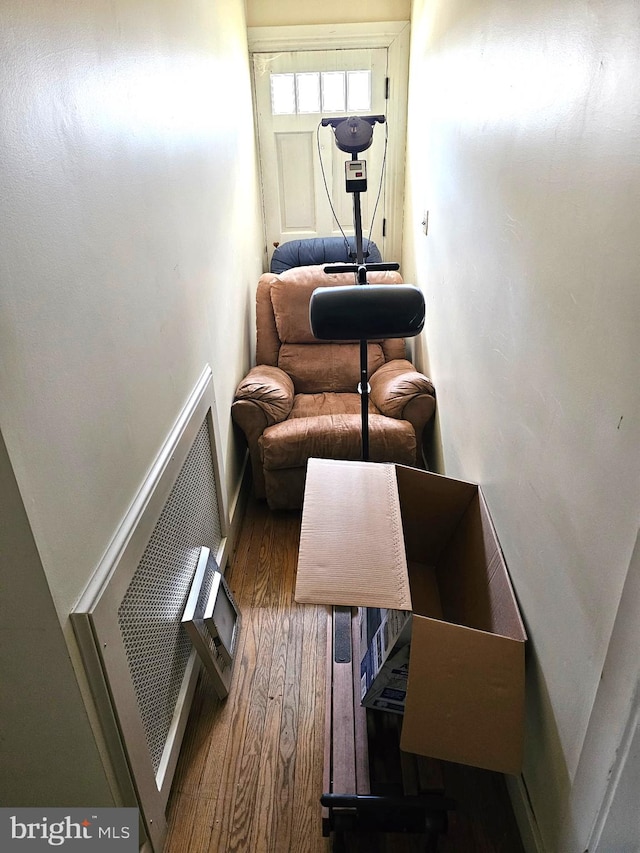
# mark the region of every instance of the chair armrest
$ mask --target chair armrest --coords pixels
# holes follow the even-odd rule
[[[386,416],[409,421],[413,427],[416,439],[416,467],[424,467],[423,448],[423,432],[426,425],[431,419],[435,411],[435,388],[427,377],[416,371],[410,361],[403,359],[394,359],[381,366],[370,378],[371,393],[370,397],[375,406]]]
[[[381,366],[370,378],[371,391],[370,396],[372,401],[381,412],[389,417],[400,418],[406,417],[403,413],[406,406],[418,397],[425,395],[434,398],[435,394],[434,386],[426,376],[416,371],[410,361],[403,359],[394,359]]]
[[[238,386],[231,410],[233,420],[244,432],[250,454],[255,494],[257,498],[263,499],[266,495],[264,475],[259,446],[259,439],[266,428],[287,418],[293,406],[294,390],[293,382],[285,372],[275,366],[259,365],[251,369]]]
[[[291,378],[277,366],[259,365],[252,369],[237,387],[234,402],[247,401],[256,405],[263,413],[267,426],[277,423],[286,419],[290,413],[293,406],[294,394],[294,387]]]

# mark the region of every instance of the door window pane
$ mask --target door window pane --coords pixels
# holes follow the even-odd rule
[[[371,110],[371,71],[363,70],[365,71],[351,71],[347,72],[347,108],[349,112],[354,111]]]
[[[283,74],[270,74],[272,115],[280,115],[295,114],[296,110],[295,95],[295,81],[294,74],[290,73]]]
[[[371,72],[367,70],[346,72],[338,71],[326,72],[282,73],[270,75],[272,115],[284,115],[305,114],[322,112],[366,111],[371,109]]]
[[[318,72],[296,73],[297,99],[299,113],[311,113],[320,112],[320,76]]]
[[[345,72],[322,72],[322,112],[336,112],[345,111]]]

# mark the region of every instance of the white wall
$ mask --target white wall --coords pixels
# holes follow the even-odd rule
[[[327,0],[321,3],[298,2],[300,0],[247,0],[247,26],[276,26],[339,23],[363,23],[375,21],[399,21],[408,20],[410,11],[410,0],[368,0],[362,3],[345,4],[342,0]]]
[[[63,806],[115,805],[103,768],[67,649],[3,440],[0,436],[0,668],[0,806],[19,806],[53,804]]]
[[[430,370],[437,389],[443,465],[446,473],[483,484],[529,629],[528,731],[524,778],[548,853],[582,853],[588,826],[572,828],[571,798],[591,712],[638,529],[640,513],[640,398],[638,386],[640,299],[637,213],[640,201],[640,33],[635,5],[619,0],[506,3],[495,0],[413,0],[404,271],[424,288],[427,306],[426,345]],[[429,234],[425,237],[419,224],[429,210]],[[580,766],[579,774],[594,774],[595,768]]]
[[[239,483],[241,452],[233,440],[229,410],[236,384],[250,364],[252,306],[262,255],[243,0],[150,0],[32,0],[7,0],[3,5],[0,130],[2,143],[0,258],[0,425],[48,585],[72,653],[76,656],[67,616],[93,572],[206,363],[212,365],[229,490]]]

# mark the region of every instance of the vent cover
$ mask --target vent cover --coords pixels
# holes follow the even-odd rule
[[[162,852],[167,834],[166,806],[201,665],[181,621],[202,546],[210,549],[222,571],[227,564],[229,522],[211,368],[206,366],[177,418],[71,616],[88,677],[121,804],[140,808],[142,840],[156,853]]]
[[[180,622],[202,544],[215,553],[221,541],[221,534],[208,424],[205,419],[172,489],[118,611],[118,619],[149,750],[155,772],[159,768],[189,658],[193,647]]]

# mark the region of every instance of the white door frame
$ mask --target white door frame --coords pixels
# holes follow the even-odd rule
[[[270,27],[248,27],[249,54],[264,52],[343,49],[350,48],[388,48],[390,88],[389,108],[386,116],[389,127],[389,136],[385,187],[386,197],[392,201],[387,210],[385,261],[400,261],[402,254],[405,158],[407,115],[407,92],[410,42],[410,23],[406,21],[393,22],[377,22],[362,24],[338,24]],[[265,258],[266,254],[266,238],[265,234]]]
[[[619,803],[632,802],[637,798],[637,791],[630,789],[630,781],[637,772],[638,743],[640,720],[640,668],[637,651],[640,641],[640,623],[637,617],[640,607],[640,528],[637,535],[611,636],[607,653],[582,752],[587,760],[581,759],[576,776],[576,782],[582,782],[582,776],[587,777],[591,784],[584,793],[591,795],[587,813],[595,816],[587,844],[580,844],[595,852],[616,849],[619,841],[632,839],[637,842],[638,810],[624,810],[624,820],[613,828],[610,821],[610,813],[613,809],[615,822],[620,821]]]

